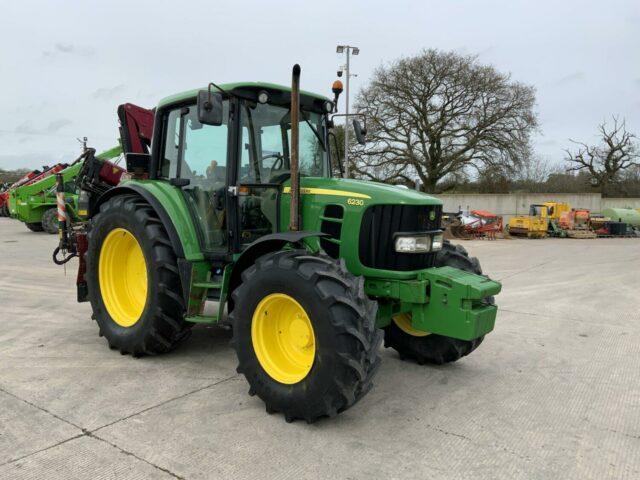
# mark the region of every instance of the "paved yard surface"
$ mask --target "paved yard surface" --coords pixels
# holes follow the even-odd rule
[[[236,360],[228,344],[229,333],[219,328],[195,328],[191,339],[170,355],[137,360],[108,349],[90,318],[89,305],[75,303],[75,262],[65,270],[49,260],[57,237],[32,233],[16,221],[0,218],[0,479],[214,478],[449,479],[608,479],[640,479],[640,240],[516,240],[464,242],[469,251],[481,259],[485,272],[504,283],[496,329],[475,353],[452,365],[433,368],[400,361],[395,353],[386,349],[374,389],[358,405],[334,419],[308,425],[302,421],[287,425],[281,415],[267,415],[259,398],[248,396],[245,380],[235,373]]]

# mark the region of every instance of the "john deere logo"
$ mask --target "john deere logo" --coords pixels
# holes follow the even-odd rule
[[[433,220],[434,222],[436,215],[435,211],[432,210],[429,214],[429,218],[432,222]]]

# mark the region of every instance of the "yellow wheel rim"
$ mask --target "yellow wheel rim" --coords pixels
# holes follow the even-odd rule
[[[275,293],[263,298],[255,309],[252,319],[251,333],[253,347],[258,360],[264,370],[275,380],[284,384],[294,384],[299,382],[307,376],[312,367],[315,356],[315,337],[311,321],[303,307],[293,298],[285,294]]]
[[[104,240],[100,253],[99,264],[99,282],[102,299],[109,314],[116,323],[123,327],[131,327],[140,319],[145,307],[148,287],[146,263],[143,252],[137,240],[127,229],[117,228],[110,232]]]
[[[395,324],[404,332],[412,336],[423,337],[428,335],[431,333],[416,329],[412,325],[412,318],[411,314],[407,313],[402,313],[392,317]]]

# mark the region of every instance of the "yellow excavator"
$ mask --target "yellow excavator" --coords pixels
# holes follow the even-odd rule
[[[562,214],[571,210],[570,205],[566,203],[552,202],[546,202],[542,204],[531,204],[528,216],[515,216],[509,219],[508,228],[509,235],[524,236],[531,238],[544,238],[549,235],[555,236],[560,234],[561,230],[558,225],[559,220]]]

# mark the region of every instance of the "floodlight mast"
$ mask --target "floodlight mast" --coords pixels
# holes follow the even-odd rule
[[[344,164],[345,168],[344,175],[345,178],[350,178],[350,173],[351,171],[348,156],[349,128],[348,130],[349,122],[349,87],[351,74],[350,73],[350,54],[358,55],[360,51],[358,47],[347,45],[338,45],[336,49],[336,53],[341,54],[346,52],[346,59],[345,74],[346,78],[345,95],[345,115],[344,138]]]

